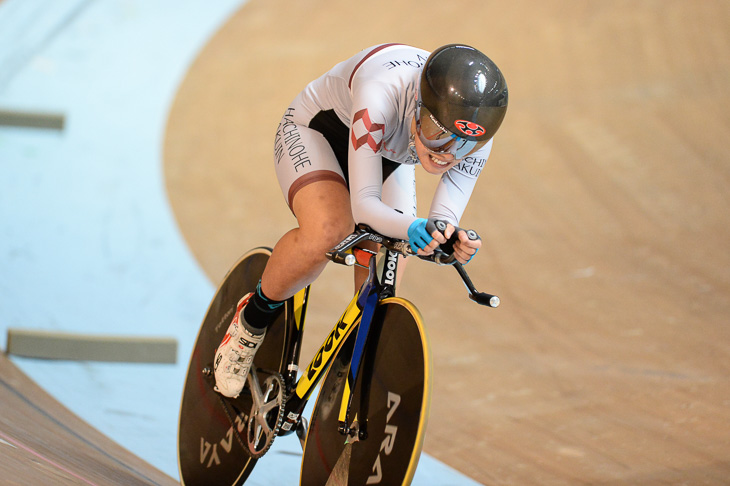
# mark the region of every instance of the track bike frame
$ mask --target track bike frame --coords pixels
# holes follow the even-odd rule
[[[340,263],[351,265],[355,264],[369,269],[369,275],[366,281],[350,302],[340,318],[327,336],[310,363],[302,371],[302,375],[296,381],[296,375],[299,368],[294,364],[297,360],[296,352],[290,359],[289,372],[285,379],[287,386],[292,392],[287,400],[284,413],[285,418],[278,435],[285,435],[298,428],[300,439],[304,439],[306,430],[302,430],[301,416],[310,398],[343,342],[355,326],[359,326],[345,386],[345,392],[340,411],[340,433],[350,434],[354,428],[348,421],[352,396],[351,392],[358,378],[373,316],[376,307],[380,301],[395,294],[395,278],[397,271],[398,253],[387,249],[384,258],[390,263],[383,267],[383,278],[377,278],[377,270],[376,252],[352,247],[366,238],[357,238],[345,251],[350,258],[344,257]],[[301,342],[305,313],[295,311],[295,325],[298,331],[291,337]],[[367,436],[365,421],[356,426],[359,440]],[[304,300],[300,299],[300,306],[307,305]],[[300,346],[292,346],[291,349],[298,350]]]
[[[399,255],[410,256],[415,255],[407,242],[386,237],[375,232],[365,225],[358,225],[357,230],[326,254],[335,263],[351,266],[355,264],[370,269],[367,280],[353,298],[346,309],[298,380],[297,379],[299,353],[305,320],[308,289],[302,291],[294,297],[294,313],[296,332],[289,336],[293,343],[285,380],[288,397],[284,411],[284,421],[277,435],[286,435],[296,430],[302,444],[306,436],[306,426],[301,417],[310,397],[328,368],[344,339],[355,325],[359,325],[352,360],[348,370],[344,394],[339,413],[339,431],[344,435],[357,436],[356,440],[365,439],[367,435],[367,417],[360,417],[359,422],[349,422],[352,403],[352,392],[362,367],[362,360],[368,340],[370,327],[375,309],[379,302],[394,295]],[[499,304],[499,297],[477,291],[462,266],[450,255],[438,251],[430,256],[421,258],[440,264],[454,265],[468,290],[470,298],[479,304],[496,308]],[[383,256],[378,260],[375,252],[361,249],[356,246],[367,241],[380,244]],[[255,373],[249,373],[249,385],[254,391],[258,385]]]

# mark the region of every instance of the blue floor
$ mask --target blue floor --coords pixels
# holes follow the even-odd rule
[[[245,0],[154,0],[5,0],[0,3],[0,109],[63,113],[67,122],[63,131],[0,127],[0,346],[5,349],[7,328],[25,328],[90,333],[176,337],[179,344],[177,365],[123,364],[51,361],[13,358],[14,362],[53,396],[100,431],[171,476],[177,478],[176,435],[180,392],[192,343],[214,289],[192,257],[176,225],[165,192],[161,153],[167,114],[178,86],[201,47]],[[294,437],[277,440],[273,449],[258,465],[248,484],[298,484],[300,446]],[[424,454],[413,484],[468,485],[476,483]]]

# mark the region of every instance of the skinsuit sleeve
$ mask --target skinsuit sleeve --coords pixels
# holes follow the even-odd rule
[[[477,179],[484,168],[491,151],[493,141],[491,139],[486,145],[470,156],[466,157],[447,172],[443,174],[434,194],[428,217],[448,221],[455,225],[458,225],[476,184]]]
[[[396,111],[393,100],[399,99],[391,91],[396,88],[377,82],[371,81],[367,83],[353,86],[348,168],[350,176],[350,187],[352,211],[356,222],[367,224],[377,231],[392,237],[408,239],[408,228],[415,218],[400,213],[382,202],[382,156],[381,151],[382,141],[394,131],[393,124],[403,122],[394,120]]]

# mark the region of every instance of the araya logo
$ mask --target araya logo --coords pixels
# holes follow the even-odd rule
[[[383,467],[381,461],[381,452],[388,456],[392,453],[396,437],[399,427],[390,423],[392,417],[401,402],[401,396],[393,392],[388,391],[387,405],[388,409],[384,434],[384,438],[381,444],[380,449],[372,468],[373,474],[368,477],[366,484],[380,484],[383,479]]]
[[[461,132],[468,136],[475,137],[485,135],[486,131],[483,127],[476,123],[465,120],[455,120],[455,125]]]

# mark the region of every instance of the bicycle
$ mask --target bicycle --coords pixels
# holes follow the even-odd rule
[[[431,383],[430,354],[422,317],[412,303],[394,295],[399,256],[415,255],[407,242],[382,235],[363,225],[326,254],[334,263],[369,268],[369,275],[306,368],[298,365],[310,288],[305,288],[286,301],[284,312],[268,331],[247,379],[247,386],[237,399],[226,398],[213,390],[212,357],[231,320],[239,298],[255,288],[272,250],[263,246],[249,251],[232,267],[215,294],[201,326],[190,361],[182,397],[178,431],[178,463],[182,485],[242,485],[259,459],[267,452],[276,437],[296,433],[303,448],[301,485],[370,484],[410,484],[420,456],[429,409]],[[473,301],[491,307],[499,306],[499,297],[477,291],[463,267],[449,253],[455,237],[432,255],[419,258],[456,268]],[[322,384],[308,425],[302,414],[316,386]],[[366,241],[381,245],[377,252],[357,247]],[[468,231],[469,238],[479,238],[475,232]],[[441,232],[446,224],[435,222]]]

